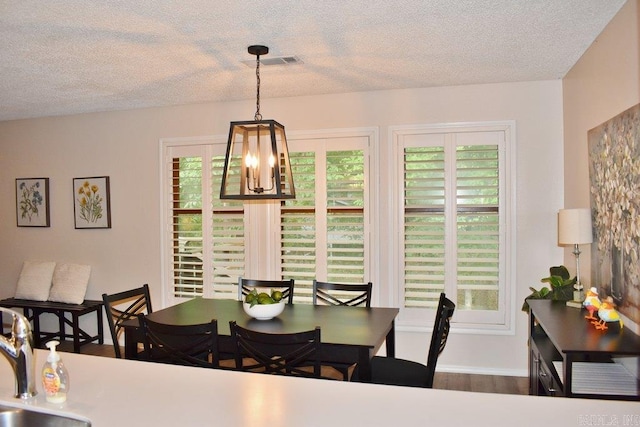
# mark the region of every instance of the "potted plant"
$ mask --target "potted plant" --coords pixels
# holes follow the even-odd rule
[[[533,292],[527,297],[526,297],[521,310],[528,313],[529,311],[528,299],[546,299],[566,301],[570,301],[573,297],[574,285],[577,281],[576,277],[572,278],[565,265],[550,267],[550,276],[540,280],[544,283],[549,283],[550,287],[542,287],[539,291],[532,287],[528,288]]]

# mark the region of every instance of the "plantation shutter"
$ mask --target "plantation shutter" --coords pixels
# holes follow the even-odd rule
[[[505,157],[506,131],[499,129],[455,131],[426,128],[420,129],[397,129],[394,135],[398,144],[398,152],[401,156],[400,180],[403,194],[401,263],[403,267],[400,293],[401,319],[409,323],[427,320],[429,316],[421,308],[436,308],[440,291],[457,303],[456,322],[496,325],[504,324],[506,316],[506,234],[505,219],[506,201]]]
[[[316,275],[316,235],[317,231],[316,216],[316,154],[312,152],[292,152],[290,147],[290,161],[296,189],[296,199],[283,201],[281,208],[281,267],[282,277],[286,279],[294,278],[296,286],[296,302],[311,302],[311,292],[312,282]]]
[[[327,168],[326,172],[327,192],[326,208],[327,222],[326,238],[327,266],[326,276],[329,282],[364,283],[365,270],[365,226],[364,209],[365,199],[364,176],[364,154],[362,150],[346,150],[344,151],[331,151],[327,153]]]
[[[219,194],[224,158],[224,146],[220,144],[186,145],[166,146],[169,185],[170,191],[165,199],[167,204],[167,221],[169,225],[166,236],[170,253],[167,265],[168,275],[171,279],[171,292],[170,301],[201,296],[209,297],[236,298],[237,277],[243,275],[245,267],[244,207],[241,201],[230,200],[220,201]]]
[[[444,292],[445,282],[445,248],[446,244],[445,227],[445,154],[442,135],[430,136],[436,146],[405,146],[404,151],[404,297],[404,307],[436,307],[440,292]]]
[[[366,218],[367,192],[365,186],[367,170],[367,152],[369,137],[337,137],[321,139],[289,141],[291,161],[296,187],[296,199],[283,201],[281,208],[281,268],[283,278],[294,278],[296,282],[296,302],[311,302],[313,279],[346,283],[363,283],[369,273],[368,222]]]
[[[171,193],[169,198],[171,225],[169,237],[171,244],[171,263],[170,268],[172,280],[172,293],[174,297],[179,298],[199,296],[203,294],[203,239],[202,226],[203,222],[202,201],[202,170],[203,158],[199,156],[188,156],[180,157],[175,154],[171,158]]]
[[[469,310],[497,310],[499,305],[499,272],[500,238],[499,215],[499,168],[498,143],[490,145],[456,145],[456,188],[457,252],[456,256],[457,292],[458,304]],[[458,144],[462,144],[471,135],[461,135],[456,138]]]
[[[224,155],[213,156],[212,163],[212,183],[211,187],[212,197],[212,270],[213,292],[217,298],[237,299],[237,289],[238,277],[244,276],[245,268],[245,226],[244,205],[242,200],[221,200],[219,196],[221,185],[225,158]],[[239,186],[239,177],[237,181]]]

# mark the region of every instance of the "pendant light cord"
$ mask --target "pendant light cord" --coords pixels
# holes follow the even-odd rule
[[[256,112],[254,118],[255,121],[260,121],[262,120],[262,116],[260,112],[260,55],[258,54],[255,56],[257,57],[256,62],[256,73],[257,87],[256,108]]]

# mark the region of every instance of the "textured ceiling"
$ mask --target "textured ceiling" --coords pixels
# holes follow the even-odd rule
[[[171,1],[149,0],[24,0],[18,1],[0,0],[0,120],[230,100],[255,99],[255,59],[245,51],[250,44],[266,44],[272,51],[262,59],[278,56],[297,56],[303,64],[261,67],[261,98],[406,88],[559,79],[567,73],[626,0],[333,0],[189,0]]]

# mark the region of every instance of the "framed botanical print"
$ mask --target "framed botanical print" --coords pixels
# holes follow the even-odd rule
[[[17,227],[50,227],[49,190],[49,178],[18,178],[16,181],[16,203]]]
[[[110,201],[110,189],[108,176],[98,177],[74,178],[73,181],[74,206],[74,221],[76,229],[84,229],[111,228]]]

